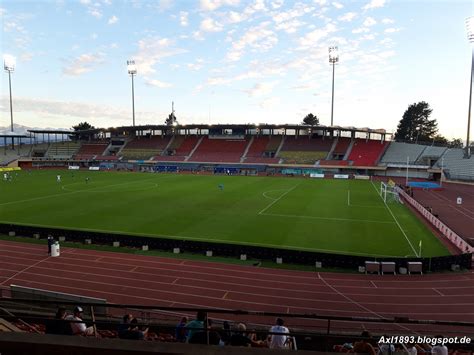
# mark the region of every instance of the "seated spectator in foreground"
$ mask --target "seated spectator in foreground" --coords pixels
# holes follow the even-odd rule
[[[394,344],[388,343],[383,343],[378,345],[378,352],[377,352],[379,355],[392,354],[395,352],[395,348]],[[383,335],[384,339],[388,339],[390,337],[387,335]]]
[[[376,355],[376,352],[373,346],[369,341],[370,341],[371,337],[370,333],[367,331],[363,331],[361,335],[362,339],[359,341],[354,343],[354,345],[350,352],[353,353],[367,354],[372,355]]]
[[[188,342],[191,344],[199,344],[220,345],[224,345],[218,332],[212,329],[212,322],[209,318],[207,321],[208,324],[207,331],[205,329],[199,330],[194,332],[192,336],[190,337]]]
[[[270,333],[280,333],[278,334],[270,334],[268,339],[269,343],[269,347],[272,349],[291,349],[291,338],[287,335],[290,333],[288,328],[284,326],[284,321],[280,318],[276,318],[276,324],[270,328]]]
[[[255,339],[255,334],[249,335],[246,334],[246,328],[245,324],[241,323],[239,323],[237,327],[238,333],[233,334],[230,339],[230,345],[233,346],[241,346],[250,347],[248,346],[257,347],[266,347],[266,346],[265,342],[257,341]]]
[[[130,327],[130,323],[133,318],[132,314],[127,314],[123,316],[123,320],[122,323],[120,323],[117,330],[118,330],[118,334],[119,338],[125,338]]]
[[[232,336],[230,324],[228,321],[224,321],[223,323],[223,327],[219,332],[222,342],[226,345],[228,345],[230,341],[231,336]]]
[[[446,345],[438,344],[434,346],[433,346],[431,350],[431,354],[436,355],[448,355],[448,349]],[[438,339],[440,338],[444,338],[444,336],[440,335],[438,335],[434,337]]]
[[[138,324],[138,320],[134,317],[130,322],[130,326],[128,330],[124,333],[125,337],[125,339],[136,340],[144,340],[148,334],[149,328],[145,328],[145,329],[139,327]]]
[[[70,325],[65,320],[67,313],[65,307],[59,307],[55,315],[54,319],[49,320],[46,325],[46,334],[68,335],[72,335],[72,331]]]
[[[69,315],[65,317],[65,320],[70,321],[70,325],[72,332],[73,335],[92,335],[94,331],[93,327],[87,327],[85,323],[82,320],[83,309],[79,306],[77,306],[74,310],[73,315]]]
[[[185,327],[187,331],[187,339],[186,339],[189,343],[189,341],[194,334],[195,332],[199,331],[204,328],[204,321],[206,318],[206,313],[202,311],[198,311],[195,320],[189,322]]]
[[[187,335],[186,324],[188,323],[188,319],[187,317],[183,317],[176,327],[175,336],[177,342],[185,342],[186,340],[186,333]]]

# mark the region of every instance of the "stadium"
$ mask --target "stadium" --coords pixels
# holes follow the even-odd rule
[[[134,76],[140,73],[140,62],[127,61],[132,83],[133,125],[96,128],[82,123],[72,129],[30,128],[23,132],[14,131],[11,82],[10,97],[11,131],[0,135],[0,354],[109,354],[221,354],[278,354],[283,349],[304,354],[341,353],[398,354],[474,354],[474,161],[468,127],[466,143],[441,139],[438,133],[427,133],[429,119],[411,128],[410,139],[401,138],[403,123],[411,111],[427,105],[424,101],[409,107],[394,134],[391,127],[374,128],[334,125],[331,109],[331,124],[325,125],[307,115],[301,123],[238,123],[187,123],[176,118],[174,108],[165,123],[135,124]],[[332,106],[334,102],[334,65],[339,59],[330,46],[329,57],[333,72]],[[6,56],[4,67],[10,77],[16,63]]]

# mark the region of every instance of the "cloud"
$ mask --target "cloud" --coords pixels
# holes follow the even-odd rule
[[[252,88],[245,90],[244,91],[251,97],[257,97],[264,96],[272,92],[277,82],[269,82],[267,83],[259,83],[255,84]]]
[[[218,9],[219,7],[227,5],[228,6],[235,6],[239,4],[241,0],[201,0],[200,2],[200,6],[201,10],[206,11],[214,11]]]
[[[370,27],[376,24],[377,23],[376,20],[371,17],[367,17],[364,22],[363,25],[366,27]]]
[[[170,83],[163,82],[155,79],[145,78],[144,80],[146,85],[161,88],[167,88],[172,86],[172,84]]]
[[[223,25],[220,23],[210,18],[207,18],[202,21],[200,26],[200,30],[206,32],[219,32],[223,30]]]
[[[384,24],[393,24],[395,21],[393,19],[387,18],[383,18],[381,22]]]
[[[189,25],[188,17],[189,13],[185,11],[181,11],[179,17],[180,21],[180,25],[184,27]]]
[[[117,23],[119,21],[118,16],[117,18],[114,14],[113,16],[109,18],[108,23],[110,25]]]
[[[78,76],[85,73],[92,71],[96,66],[104,62],[104,57],[103,53],[99,53],[93,54],[87,53],[89,54],[83,54],[77,57],[72,60],[64,67],[62,71],[64,75],[71,76]]]
[[[296,32],[298,28],[304,25],[305,23],[295,19],[295,20],[285,22],[278,24],[275,28],[278,30],[283,30],[288,33],[292,33]]]
[[[354,30],[353,28],[352,33],[357,34],[367,32],[371,31],[370,30],[370,29],[366,27],[360,27],[355,29]]]
[[[312,12],[315,8],[303,3],[296,3],[294,7],[291,9],[287,11],[282,11],[274,12],[272,18],[275,23],[280,23],[291,20],[298,17],[304,16],[304,15]]]
[[[388,33],[395,33],[400,31],[402,29],[398,28],[395,28],[391,27],[393,28],[388,28],[383,32]]]
[[[357,15],[357,13],[353,12],[348,12],[338,18],[338,20],[348,22],[352,21]]]
[[[329,23],[323,28],[319,28],[313,31],[308,33],[303,37],[299,39],[299,42],[302,47],[309,47],[313,46],[317,44],[317,42],[326,37],[331,33],[336,31],[336,27],[333,23]]]
[[[64,128],[67,125],[77,124],[78,119],[87,119],[91,124],[102,127],[106,125],[105,120],[115,125],[125,125],[130,123],[130,112],[128,108],[124,109],[105,105],[96,105],[88,103],[68,101],[56,101],[50,100],[15,96],[15,111],[21,115],[21,113],[27,112],[26,118],[21,120],[23,124],[37,125],[39,120],[46,122],[51,126],[55,125],[53,122],[57,122],[56,126]],[[145,122],[153,122],[156,120],[157,112],[150,112],[140,111],[136,113],[139,118]],[[9,108],[8,100],[7,96],[2,96],[1,99],[0,111],[7,112]]]
[[[278,41],[278,37],[272,30],[268,29],[270,22],[261,22],[258,26],[252,27],[238,40],[233,42],[231,50],[227,54],[227,59],[231,61],[236,61],[240,59],[244,53],[245,47],[249,47],[259,52],[265,52],[275,46]]]
[[[155,73],[153,66],[159,61],[164,58],[177,55],[186,52],[186,50],[174,47],[174,42],[167,38],[153,37],[149,37],[138,41],[139,52],[132,57],[136,62],[138,73],[145,75]]]
[[[376,8],[380,8],[384,6],[386,1],[387,0],[371,0],[370,2],[366,4],[363,8],[363,10],[367,10]]]
[[[96,17],[98,19],[102,18],[102,14],[99,9],[95,8],[90,8],[88,11],[88,13],[94,17]]]
[[[344,7],[341,3],[337,2],[332,2],[332,5],[338,9],[340,9]]]
[[[92,39],[94,40],[98,38],[98,35],[95,33],[94,32],[91,36],[91,40]]]
[[[91,3],[91,0],[80,0],[80,3],[84,5],[87,5]]]

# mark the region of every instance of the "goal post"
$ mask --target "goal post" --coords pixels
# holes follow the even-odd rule
[[[395,202],[401,202],[400,199],[399,194],[395,188],[395,185],[389,183],[381,182],[380,186],[380,190],[379,194],[384,202],[384,203]]]

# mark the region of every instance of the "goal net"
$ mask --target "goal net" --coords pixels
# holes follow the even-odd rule
[[[395,188],[395,184],[388,182],[390,183],[381,182],[380,187],[380,191],[379,193],[385,203],[389,203],[393,202],[400,203],[401,201],[399,195],[399,194]]]

